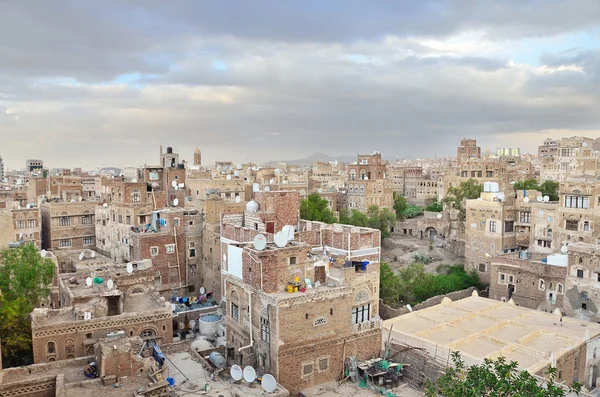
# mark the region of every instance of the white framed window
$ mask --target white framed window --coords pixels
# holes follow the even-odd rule
[[[267,344],[270,340],[270,335],[269,322],[267,318],[261,317],[261,323],[260,321],[261,327],[261,340],[267,342]]]
[[[289,265],[296,265],[297,263],[297,257],[289,257]]]
[[[545,283],[543,279],[539,279],[538,284],[538,289],[542,291],[545,290]]]
[[[180,225],[180,218],[174,218],[174,226],[179,227]]]
[[[189,253],[189,257],[191,258],[196,256],[195,242],[189,242],[188,245]]]
[[[61,216],[59,219],[59,226],[70,226],[71,222],[71,218],[68,216]]]
[[[20,221],[22,220],[18,221],[17,220],[16,225],[17,229],[24,229],[25,227],[25,221]]]
[[[323,317],[318,317],[320,318],[315,319],[313,323],[313,326],[317,326],[327,324],[327,319]]]
[[[587,209],[589,206],[589,197],[575,196],[565,196],[565,208],[574,208]]]
[[[141,200],[141,193],[138,191],[134,191],[132,195],[132,202],[137,203],[139,203]]]
[[[83,215],[82,218],[82,224],[92,224],[93,222],[93,220],[92,215]]]
[[[314,371],[314,365],[312,362],[302,363],[302,374],[301,372],[302,377],[307,377],[312,375]]]
[[[165,245],[167,255],[168,254],[173,254],[175,251],[175,244],[167,244],[168,245]]]
[[[496,231],[496,222],[494,221],[490,221],[489,224],[489,231],[495,233]]]
[[[157,246],[152,246],[154,247],[150,247],[150,255],[153,256],[157,256],[159,252],[159,247]]]
[[[60,239],[59,242],[59,246],[62,248],[67,247],[71,247],[72,243],[70,238],[66,239]]]
[[[317,368],[318,372],[324,372],[328,370],[329,370],[329,363],[330,359],[329,356],[325,356],[327,357],[321,357],[317,359]]]
[[[558,294],[562,294],[564,293],[564,289],[563,285],[559,283],[558,285],[557,283],[557,292]]]
[[[366,321],[370,320],[370,303],[364,305],[352,308],[352,323],[355,324],[360,324]]]
[[[36,221],[34,220],[28,220],[28,228],[35,228],[36,226]]]
[[[90,245],[94,244],[94,237],[90,236],[85,236],[87,237],[83,237],[83,245]]]
[[[506,278],[507,280],[506,274],[502,273],[499,274],[498,283],[501,284],[506,284]]]

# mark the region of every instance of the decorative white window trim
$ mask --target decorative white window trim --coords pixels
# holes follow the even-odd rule
[[[313,325],[314,327],[327,324],[327,319],[324,317],[319,317],[314,320]]]

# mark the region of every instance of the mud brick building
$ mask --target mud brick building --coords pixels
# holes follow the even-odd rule
[[[100,339],[115,336],[136,336],[165,343],[172,342],[173,327],[171,305],[155,292],[152,266],[150,260],[139,264],[132,274],[128,273],[123,265],[105,263],[100,267],[85,262],[76,266],[76,271],[72,273],[62,273],[58,279],[58,296],[60,309],[36,308],[31,314],[34,363],[42,363],[93,355],[96,342]],[[103,279],[100,283],[95,282],[90,288],[85,283],[87,277]],[[113,287],[109,289],[108,280],[112,281]],[[93,262],[101,259],[97,257]]]
[[[98,203],[85,201],[77,202],[51,201],[42,203],[40,208],[41,212],[42,226],[42,248],[48,250],[71,249],[81,249],[94,248],[96,244],[95,237],[95,208]]]
[[[41,248],[41,230],[39,209],[36,207],[27,208],[19,205],[15,202],[4,203],[4,208],[0,208],[0,249],[8,248],[10,246],[14,246],[18,244],[33,243],[37,248]]]
[[[596,322],[600,321],[600,245],[596,244],[574,243],[568,245],[568,267],[565,290],[564,309],[567,315],[586,321]]]
[[[341,225],[328,225],[317,222],[299,221],[297,216],[298,198],[286,192],[269,192],[256,197],[256,202],[249,202],[247,210],[244,214],[223,216],[221,234],[223,293],[227,317],[228,357],[234,363],[255,365],[264,371],[272,374],[293,394],[308,387],[337,379],[342,370],[343,358],[354,354],[361,360],[379,355],[381,343],[381,322],[377,315],[379,279],[380,234],[378,230]],[[279,231],[283,225],[292,225],[297,230],[284,247],[273,244],[273,235],[265,222],[274,222],[273,231]],[[304,285],[308,279],[313,287],[301,292],[287,292],[287,286],[297,278]],[[262,251],[251,242],[259,232],[266,236],[267,244]],[[346,260],[370,260],[364,270],[359,266],[344,266]]]
[[[387,165],[382,161],[380,152],[375,152],[370,155],[358,155],[358,161],[349,165],[347,169],[348,174],[347,207],[349,211],[354,209],[365,213],[370,205],[376,205],[381,208],[387,208],[391,210],[393,205],[393,191],[392,180],[386,177]]]

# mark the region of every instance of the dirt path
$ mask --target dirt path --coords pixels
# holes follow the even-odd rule
[[[382,247],[382,261],[386,262],[395,270],[406,267],[414,262],[413,255],[419,253],[427,256],[433,259],[431,263],[425,266],[428,271],[434,272],[436,267],[441,264],[449,264],[451,265],[464,263],[464,257],[456,255],[443,249],[444,240],[436,240],[431,246],[428,240],[421,240],[417,238],[408,236],[393,236],[383,240]]]

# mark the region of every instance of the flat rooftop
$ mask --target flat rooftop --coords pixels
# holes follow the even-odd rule
[[[458,350],[464,355],[479,360],[501,356],[519,362],[520,368],[535,372],[549,365],[552,354],[556,358],[591,339],[600,335],[600,324],[592,323],[565,317],[560,322],[560,316],[554,314],[516,306],[512,304],[475,296],[460,300],[448,302],[383,321],[384,333],[392,331],[392,339],[411,345],[417,343],[420,347],[431,346],[445,348],[439,351]]]
[[[340,385],[338,381],[330,382],[309,388],[301,391],[301,395],[305,397],[368,397],[381,396],[381,393],[370,390],[360,388],[349,380],[348,380]],[[422,391],[415,390],[406,384],[402,384],[399,386],[388,390],[400,397],[420,397],[424,395]]]

